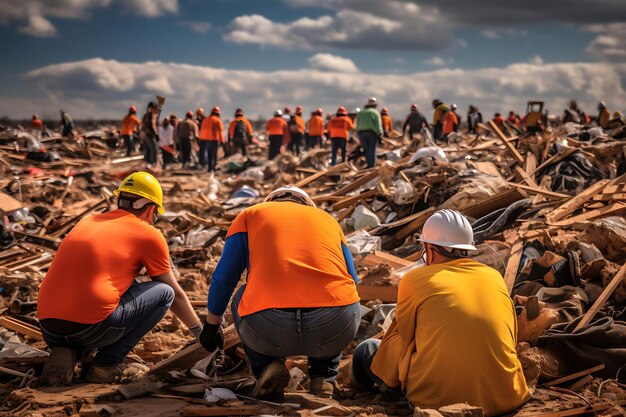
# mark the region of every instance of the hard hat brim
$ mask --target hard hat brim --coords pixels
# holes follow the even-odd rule
[[[475,251],[477,250],[475,246],[470,244],[462,244],[446,241],[438,241],[427,239],[421,239],[420,237],[419,241],[423,243],[428,243],[448,248],[458,249],[465,250],[470,250]]]

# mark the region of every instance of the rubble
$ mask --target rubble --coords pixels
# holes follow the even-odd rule
[[[407,138],[393,133],[378,150],[379,166],[365,170],[362,155],[330,168],[328,149],[312,149],[297,157],[286,153],[267,163],[264,145],[251,146],[249,157],[234,155],[220,159],[216,177],[202,171],[176,169],[153,170],[163,187],[166,212],[155,225],[166,236],[177,278],[201,316],[206,313],[206,297],[212,272],[218,263],[229,224],[243,208],[259,202],[275,187],[292,183],[308,191],[318,206],[333,215],[343,228],[361,280],[357,288],[366,307],[358,339],[380,332],[393,309],[376,306],[397,301],[397,287],[405,270],[423,265],[417,232],[437,208],[452,208],[463,212],[473,224],[478,248],[475,258],[501,272],[518,311],[518,353],[535,396],[514,415],[522,417],[556,417],[594,412],[603,414],[626,404],[625,371],[617,372],[626,361],[625,339],[607,339],[604,344],[577,344],[574,338],[591,330],[603,332],[626,321],[626,220],[626,143],[619,141],[623,129],[607,130],[570,123],[535,134],[506,124],[504,131],[492,123],[479,126],[479,134],[459,134],[451,144],[435,146],[430,137]],[[137,413],[160,415],[249,415],[282,413],[286,415],[412,415],[406,401],[389,393],[373,395],[351,391],[349,384],[349,358],[356,342],[347,348],[340,368],[338,400],[320,400],[306,393],[305,363],[296,358],[288,362],[292,377],[285,406],[242,399],[252,383],[234,326],[227,327],[226,354],[194,367],[207,354],[170,312],[134,349],[131,359],[151,366],[151,378],[137,394],[128,387],[93,385],[61,388],[38,386],[37,378],[48,350],[36,324],[37,289],[63,237],[83,216],[111,209],[115,203],[112,192],[128,173],[144,167],[141,156],[122,157],[115,128],[104,127],[63,139],[56,131],[40,137],[20,129],[3,128],[0,132],[0,324],[0,365],[14,373],[0,373],[0,411],[18,415],[132,415]],[[414,415],[482,416],[482,409],[453,405],[437,410],[414,410]],[[209,399],[220,405],[209,406],[204,395],[209,388],[229,388],[238,398],[222,398],[215,389]],[[122,392],[124,401],[112,401]]]

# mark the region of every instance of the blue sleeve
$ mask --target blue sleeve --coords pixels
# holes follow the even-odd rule
[[[355,282],[355,284],[358,284],[358,278],[356,270],[354,264],[353,258],[349,249],[342,241],[341,246],[342,244],[342,250],[346,263],[347,268],[350,275],[351,275]]]
[[[235,288],[244,270],[249,267],[248,233],[241,232],[230,236],[226,239],[221,257],[216,268],[213,273],[209,289],[208,300],[207,305],[208,311],[217,316],[221,316],[226,309]]]

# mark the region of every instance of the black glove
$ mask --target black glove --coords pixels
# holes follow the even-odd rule
[[[198,339],[202,346],[209,352],[213,352],[217,348],[223,349],[224,343],[224,338],[222,330],[220,324],[210,324],[205,322],[201,333]]]

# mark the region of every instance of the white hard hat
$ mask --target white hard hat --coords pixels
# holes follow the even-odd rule
[[[278,111],[277,109],[274,113],[274,116],[282,116],[283,113],[282,112],[279,108]]]
[[[422,233],[419,240],[423,243],[429,243],[443,247],[467,250],[476,250],[473,238],[473,230],[469,222],[459,211],[444,209],[436,212],[428,218],[423,227]]]
[[[273,191],[265,198],[264,202],[272,201],[282,197],[294,196],[298,199],[303,199],[306,203],[308,205],[312,207],[316,207],[315,203],[305,191],[297,187],[293,186],[285,186],[277,189]]]
[[[455,109],[457,109],[457,105],[455,104],[453,104],[449,107],[454,110]]]
[[[377,99],[374,97],[372,97],[368,100],[367,105],[377,105]]]

